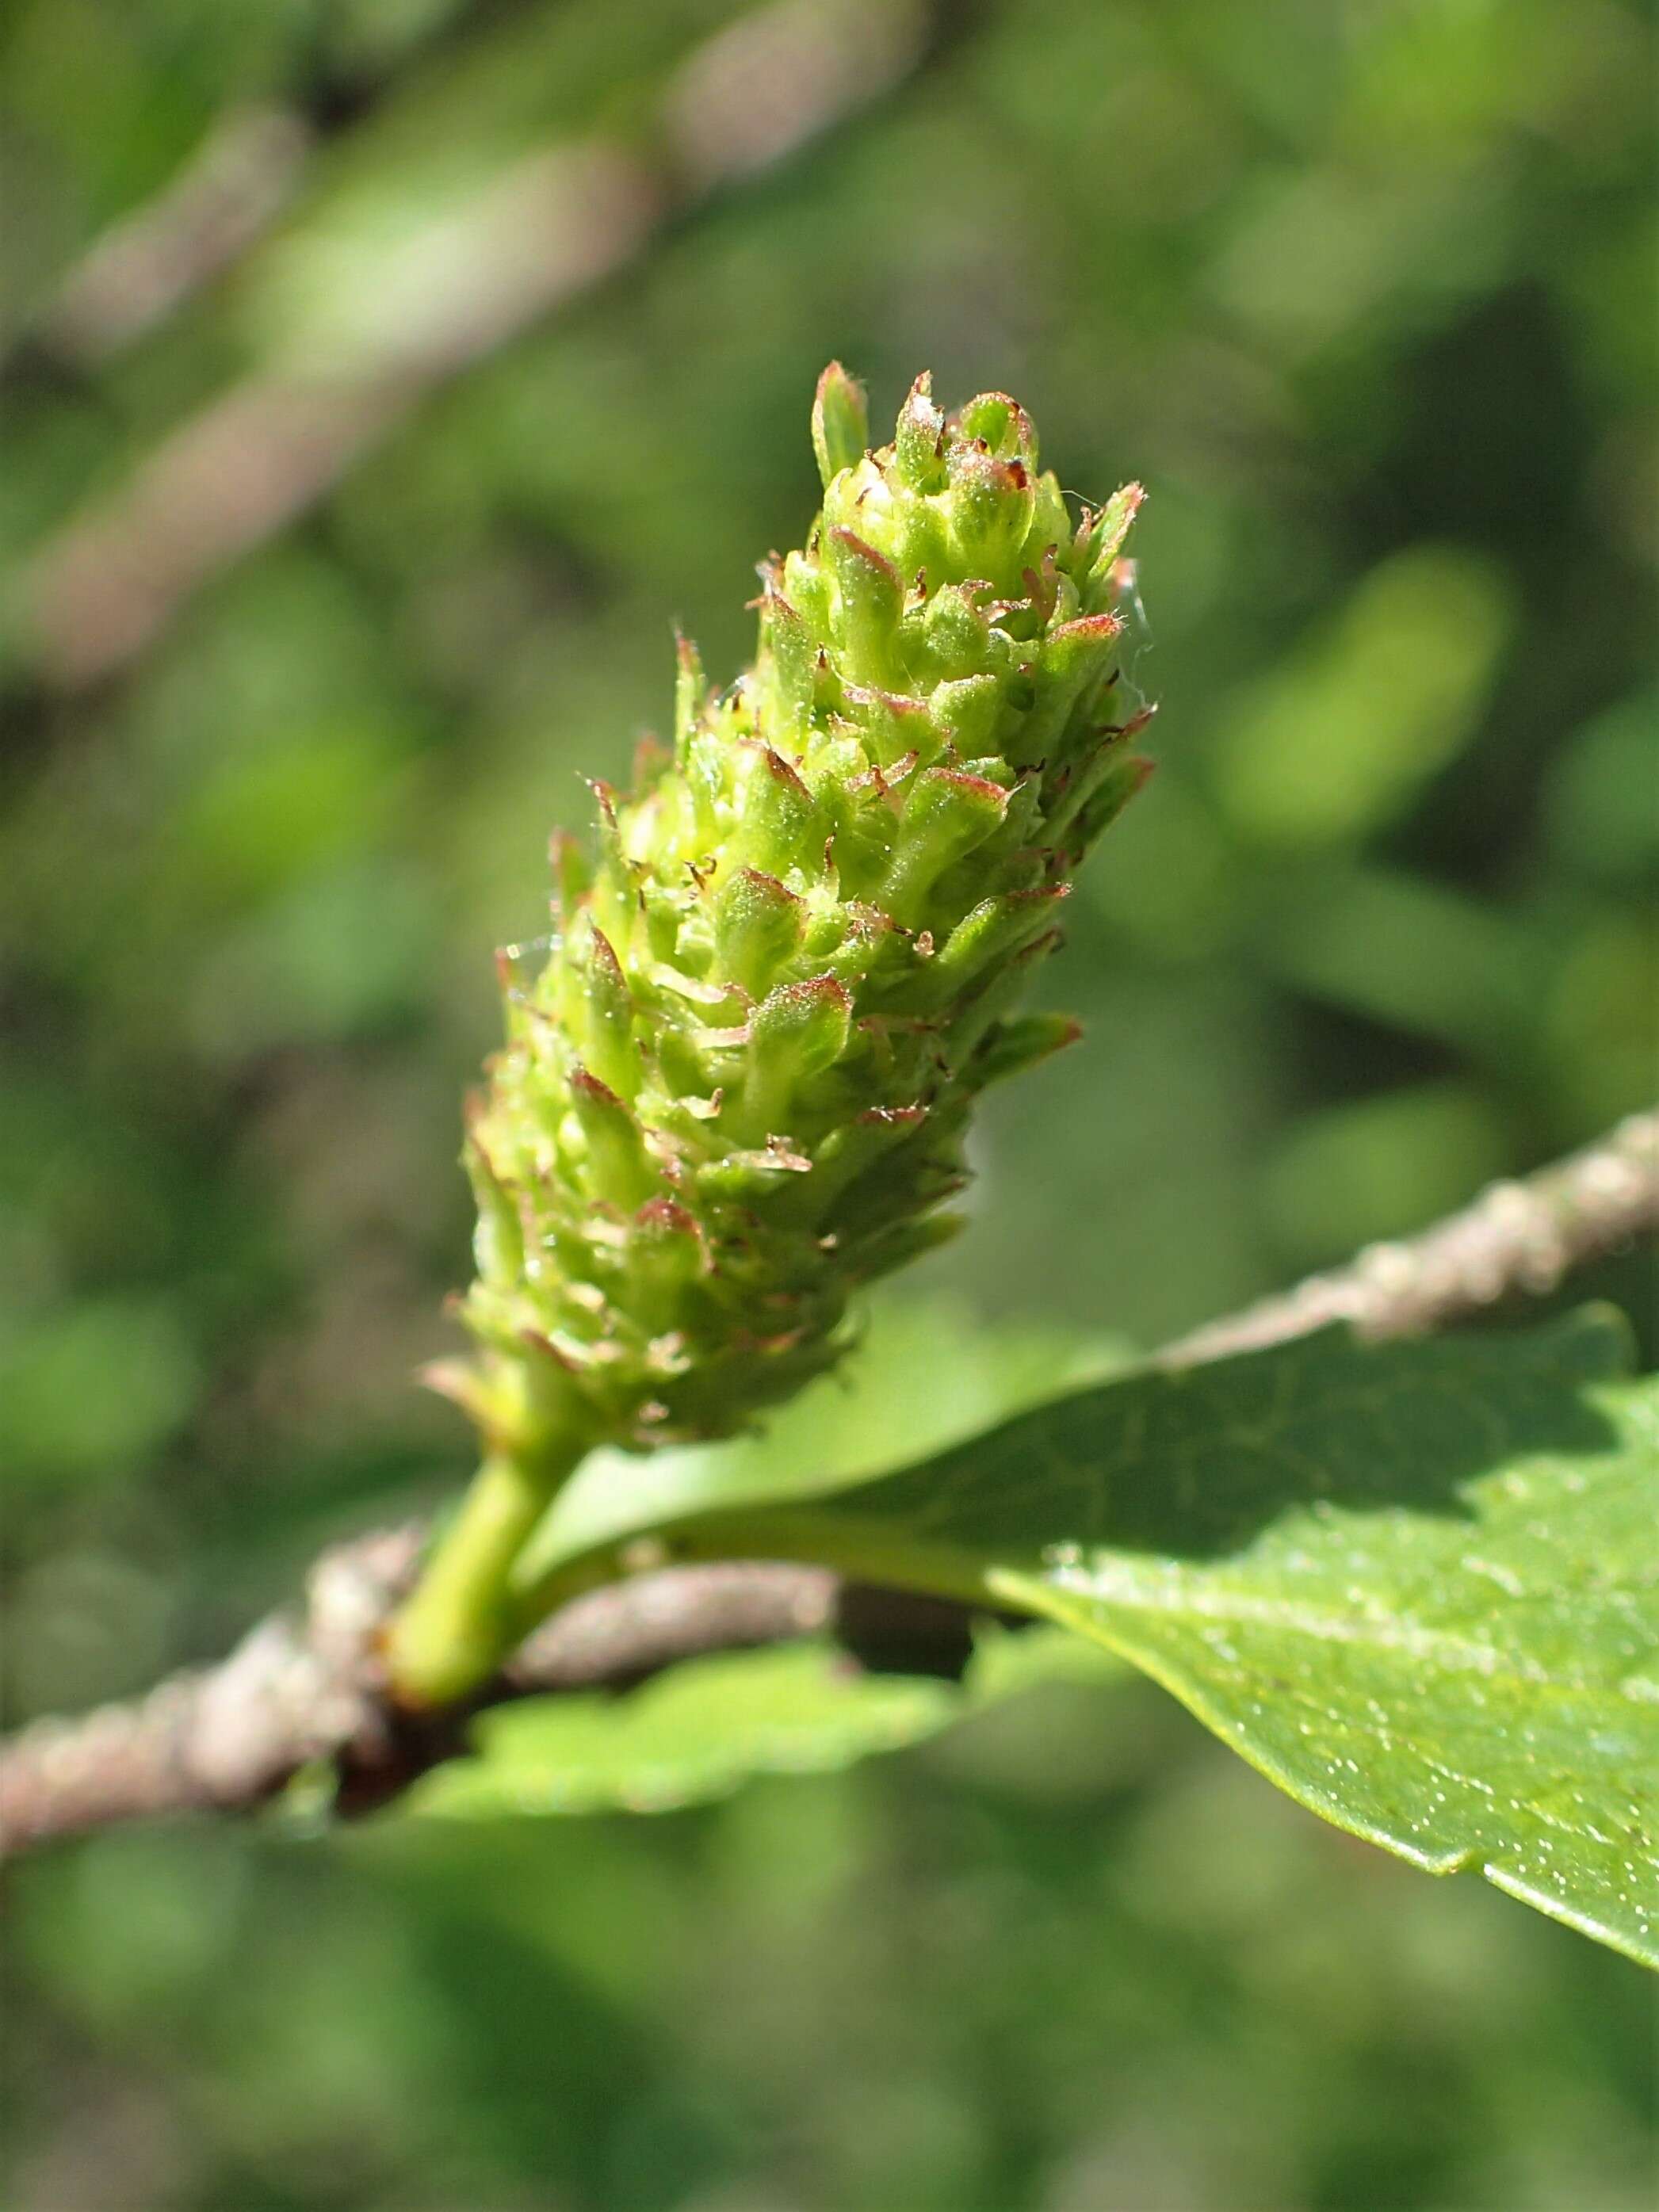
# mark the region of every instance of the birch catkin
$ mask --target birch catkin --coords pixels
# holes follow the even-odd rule
[[[923,375],[906,398],[891,444],[868,453],[863,392],[836,364],[821,379],[811,422],[825,498],[803,550],[763,565],[757,659],[729,690],[710,690],[692,647],[681,642],[672,753],[647,748],[628,793],[599,786],[597,853],[556,842],[557,927],[543,963],[503,956],[507,1037],[470,1121],[465,1156],[478,1200],[477,1275],[463,1309],[477,1352],[441,1378],[478,1420],[490,1450],[530,1469],[568,1464],[572,1442],[641,1447],[729,1433],[834,1361],[853,1291],[951,1233],[967,1121],[976,1093],[1068,1041],[1071,1024],[1016,1011],[1028,974],[1054,945],[1070,872],[1145,775],[1129,741],[1147,714],[1126,711],[1116,688],[1123,540],[1143,495],[1134,484],[1074,518],[1019,405],[994,393],[942,415]]]

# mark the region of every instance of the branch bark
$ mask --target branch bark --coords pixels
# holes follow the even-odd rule
[[[1343,1321],[1364,1337],[1380,1339],[1423,1334],[1471,1317],[1515,1292],[1546,1295],[1573,1271],[1659,1227],[1659,1109],[1632,1115],[1597,1142],[1526,1179],[1492,1184],[1474,1203],[1412,1239],[1372,1245],[1341,1270],[1310,1277],[1287,1294],[1267,1298],[1236,1316],[1206,1326],[1167,1348],[1160,1357],[1168,1364],[1190,1364],[1282,1342]]]
[[[742,1563],[658,1569],[593,1591],[568,1604],[526,1642],[495,1684],[467,1707],[417,1718],[391,1701],[379,1652],[382,1628],[413,1583],[424,1531],[412,1525],[356,1539],[324,1553],[309,1573],[303,1607],[268,1618],[222,1664],[170,1678],[139,1702],[33,1724],[0,1747],[0,1854],[142,1816],[198,1808],[246,1809],[260,1804],[313,1762],[333,1765],[346,1811],[382,1802],[459,1746],[468,1718],[482,1705],[529,1693],[628,1686],[687,1657],[837,1630],[852,1648],[922,1672],[949,1668],[963,1647],[968,1611],[903,1592],[871,1593],[817,1568],[787,1563]],[[1164,1364],[1188,1364],[1286,1340],[1342,1319],[1373,1339],[1431,1332],[1517,1295],[1547,1292],[1571,1272],[1659,1229],[1659,1110],[1632,1116],[1597,1143],[1526,1180],[1497,1184],[1470,1206],[1410,1240],[1370,1248],[1348,1266],[1185,1337],[1158,1355]]]

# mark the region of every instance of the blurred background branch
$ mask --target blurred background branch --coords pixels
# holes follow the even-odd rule
[[[274,106],[233,109],[215,123],[186,166],[151,201],[119,220],[66,272],[27,335],[46,353],[78,368],[91,369],[149,333],[234,262],[285,210],[301,181],[314,133],[303,116]]]
[[[721,28],[670,74],[651,108],[630,130],[535,154],[483,185],[378,271],[354,310],[362,340],[354,359],[251,376],[216,398],[161,441],[126,484],[74,520],[32,557],[20,597],[40,670],[52,684],[75,688],[108,676],[143,650],[202,584],[305,512],[434,389],[629,263],[665,227],[724,191],[765,173],[888,94],[919,66],[953,12],[921,0],[778,0]],[[161,203],[122,224],[80,264],[46,315],[40,335],[70,357],[92,361],[152,324],[251,243],[285,203],[296,180],[307,137],[295,118],[270,113],[228,118]]]

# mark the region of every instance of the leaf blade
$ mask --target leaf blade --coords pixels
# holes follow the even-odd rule
[[[739,1540],[1032,1611],[1103,1643],[1155,1677],[1260,1770],[1322,1816],[1432,1871],[1476,1866],[1500,1887],[1647,1964],[1659,1966],[1659,1382],[1619,1383],[1623,1334],[1593,1316],[1525,1334],[1365,1346],[1335,1331],[1184,1374],[1142,1374],[1049,1405],[920,1465],[824,1499],[698,1525],[694,1541],[712,1551]]]
[[[539,1698],[482,1713],[472,1725],[472,1755],[441,1764],[405,1793],[398,1812],[449,1818],[587,1815],[611,1811],[667,1812],[724,1797],[753,1776],[832,1772],[865,1757],[906,1748],[1047,1679],[1112,1682],[1131,1673],[1118,1656],[1097,1643],[1080,1668],[1074,1635],[1041,1627],[1017,1635],[994,1630],[979,1644],[962,1683],[921,1677],[866,1674],[823,1639],[692,1660],[619,1698],[601,1693]]]

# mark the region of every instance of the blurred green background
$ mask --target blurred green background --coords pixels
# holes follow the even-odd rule
[[[96,1703],[227,1645],[329,1537],[422,1504],[465,1470],[466,1438],[410,1373],[450,1341],[440,1301],[467,1265],[457,1102],[495,1031],[489,946],[544,927],[544,838],[667,713],[675,616],[726,675],[746,655],[755,558],[798,540],[817,498],[805,410],[830,354],[866,377],[879,422],[923,365],[947,399],[1001,386],[1025,400],[1068,487],[1147,482],[1133,683],[1159,701],[1157,779],[1085,876],[1048,990],[1088,1018],[1086,1042],[990,1116],[971,1234],[890,1298],[877,1334],[927,1346],[922,1410],[903,1357],[872,1360],[855,1423],[892,1449],[969,1384],[987,1405],[1094,1343],[1151,1343],[1588,1138],[1652,1090],[1659,770],[1650,659],[1656,532],[1650,8],[1618,0],[1121,0],[1067,7],[695,0],[11,0],[0,12],[3,623],[0,825],[0,1431],[10,1716]],[[11,1884],[0,2089],[15,2212],[581,2209],[676,2212],[1620,2212],[1652,2201],[1654,2015],[1639,1971],[1473,1883],[1432,1884],[1285,1803],[1152,1690],[1053,1686],[894,1759],[646,1821],[386,1825],[307,1843],[248,1826],[131,1832],[41,1856]]]

